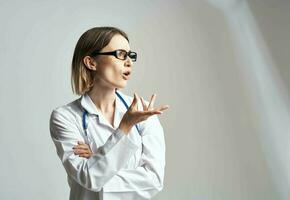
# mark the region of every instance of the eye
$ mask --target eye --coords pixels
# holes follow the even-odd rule
[[[125,50],[118,50],[117,53],[117,57],[121,59],[126,59],[127,53]]]

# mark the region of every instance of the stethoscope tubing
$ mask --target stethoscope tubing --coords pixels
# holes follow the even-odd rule
[[[86,119],[88,114],[87,110],[84,109],[84,111],[82,117],[82,124],[85,134],[86,137],[88,137],[87,131],[88,125],[86,122]],[[129,107],[128,105],[122,96],[116,91],[115,92],[116,94],[121,101],[122,101],[128,111]],[[141,134],[141,133],[138,126],[137,127],[137,123],[135,126],[139,134]]]

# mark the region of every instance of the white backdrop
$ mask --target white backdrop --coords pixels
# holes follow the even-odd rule
[[[49,117],[52,109],[78,98],[72,94],[70,83],[70,65],[75,44],[82,33],[91,27],[107,25],[119,27],[129,34],[131,49],[138,52],[138,61],[133,67],[133,76],[124,92],[131,95],[135,92],[147,99],[153,93],[157,93],[157,104],[169,104],[171,109],[159,118],[165,130],[166,146],[166,169],[164,190],[153,199],[160,200],[176,199],[211,200],[268,200],[289,198],[289,133],[289,105],[287,100],[290,89],[289,51],[290,47],[290,26],[289,1],[249,0],[249,8],[242,3],[228,13],[202,0],[161,1],[138,1],[128,0],[112,2],[98,1],[57,0],[45,1],[6,1],[0,0],[0,76],[1,105],[0,122],[0,148],[1,152],[0,173],[0,199],[38,199],[49,200],[68,199],[69,191],[65,172],[56,154],[55,149],[49,134]],[[229,19],[229,13],[239,13],[244,16],[246,8],[250,18],[234,28]],[[252,36],[243,38],[245,26],[259,39],[249,42]],[[245,53],[246,48],[258,54],[258,58]],[[262,84],[269,87],[259,87],[256,77]],[[267,74],[263,73],[257,69],[266,69]],[[254,72],[256,76],[246,77]],[[246,45],[255,42],[251,47]]]

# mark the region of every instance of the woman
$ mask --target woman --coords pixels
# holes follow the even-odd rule
[[[124,199],[128,200],[149,199],[163,188],[163,184],[165,161],[165,146],[163,130],[156,115],[170,107],[166,105],[153,109],[156,95],[152,95],[149,103],[134,93],[134,98],[126,95],[118,90],[125,87],[132,72],[132,65],[138,55],[130,50],[128,35],[121,30],[113,27],[96,27],[85,32],[78,41],[74,53],[72,63],[72,81],[73,91],[82,97],[66,105],[53,109],[50,120],[50,132],[58,154],[67,173],[70,189],[70,200],[87,200],[96,199],[111,200]]]

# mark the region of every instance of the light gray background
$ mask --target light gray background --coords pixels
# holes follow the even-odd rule
[[[259,127],[251,120],[257,116],[252,109],[238,66],[232,38],[225,17],[220,10],[203,0],[165,1],[79,1],[75,0],[67,1],[4,1],[0,0],[0,67],[1,71],[0,88],[1,94],[0,103],[1,107],[0,120],[0,149],[1,153],[0,172],[0,199],[40,199],[47,200],[68,199],[69,193],[65,172],[56,154],[55,149],[49,134],[49,117],[53,108],[70,102],[79,97],[72,94],[70,83],[70,65],[75,44],[82,33],[91,27],[106,25],[116,26],[126,31],[129,35],[132,49],[138,52],[138,61],[133,67],[133,76],[124,92],[131,95],[135,92],[147,99],[153,93],[157,93],[157,105],[165,103],[172,107],[160,119],[165,131],[167,160],[164,190],[153,199],[160,200],[176,199],[217,200],[271,200],[283,198],[275,185],[260,140]],[[290,91],[290,73],[289,62],[290,40],[290,1],[249,0],[250,8],[287,91]]]

